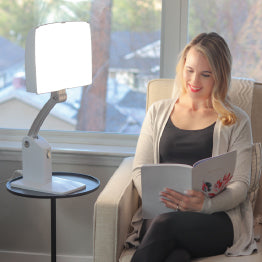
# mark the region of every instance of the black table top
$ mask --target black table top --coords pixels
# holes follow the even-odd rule
[[[8,191],[16,195],[33,198],[66,198],[79,196],[83,195],[88,194],[96,190],[100,185],[100,181],[96,178],[92,176],[83,174],[67,172],[53,172],[52,175],[56,177],[72,180],[80,182],[86,185],[85,189],[71,193],[62,195],[60,194],[55,194],[47,193],[36,191],[24,189],[13,187],[11,185],[12,182],[17,180],[22,179],[22,176],[18,177],[7,182],[6,187]]]

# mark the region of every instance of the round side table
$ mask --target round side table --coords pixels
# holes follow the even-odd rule
[[[16,195],[23,197],[49,199],[51,200],[51,262],[56,262],[56,198],[66,198],[77,197],[83,195],[88,194],[98,189],[100,185],[100,181],[96,178],[92,176],[77,173],[61,172],[52,172],[52,176],[71,180],[75,181],[80,182],[86,185],[85,189],[71,193],[62,195],[46,193],[12,187],[11,184],[12,182],[17,180],[22,179],[22,176],[11,180],[7,182],[6,187],[8,191]]]

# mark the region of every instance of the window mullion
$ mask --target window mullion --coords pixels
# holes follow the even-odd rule
[[[188,0],[162,0],[162,17],[161,40],[161,46],[160,69],[160,78],[173,78],[175,73],[175,68],[177,60],[178,55],[186,43],[187,41],[188,12]]]

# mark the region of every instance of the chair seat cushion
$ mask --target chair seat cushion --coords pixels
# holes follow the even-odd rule
[[[135,251],[135,249],[134,248],[130,248],[128,249],[124,249],[120,257],[119,262],[130,262],[133,255]]]

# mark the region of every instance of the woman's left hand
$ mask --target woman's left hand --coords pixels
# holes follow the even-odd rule
[[[185,211],[201,211],[204,202],[205,196],[202,192],[193,190],[187,190],[184,195],[180,193],[169,188],[165,188],[164,191],[160,192],[161,200],[161,202],[165,204],[166,207],[176,210]]]

